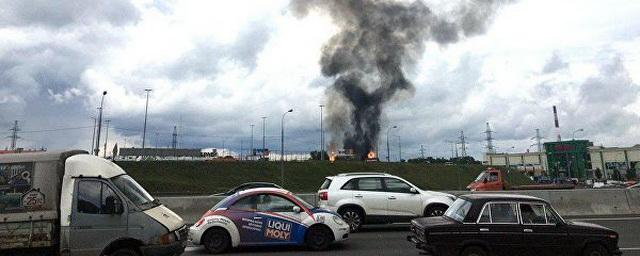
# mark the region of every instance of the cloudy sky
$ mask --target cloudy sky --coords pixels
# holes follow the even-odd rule
[[[136,0],[89,1],[83,0],[0,0],[0,147],[10,146],[9,131],[15,119],[21,123],[19,147],[75,148],[90,149],[93,121],[102,91],[108,91],[105,101],[105,117],[110,120],[109,146],[141,146],[146,88],[151,88],[147,140],[148,145],[169,146],[174,125],[180,129],[180,146],[189,148],[226,147],[236,151],[250,143],[251,124],[255,125],[255,145],[262,144],[262,116],[266,116],[267,148],[279,149],[280,120],[284,110],[295,109],[286,117],[287,151],[308,151],[320,148],[320,105],[325,103],[326,89],[333,81],[321,76],[319,63],[322,45],[339,29],[325,13],[317,12],[301,17],[292,13],[287,0],[254,1]],[[405,71],[416,87],[415,95],[399,95],[384,108],[383,127],[398,126],[391,134],[401,135],[403,158],[416,157],[422,144],[429,155],[448,156],[451,148],[445,141],[455,139],[464,129],[471,155],[479,157],[485,149],[484,134],[485,122],[491,122],[498,151],[523,151],[529,148],[537,127],[549,141],[554,139],[552,105],[558,105],[563,138],[571,138],[573,130],[584,128],[576,135],[607,146],[631,146],[640,142],[640,1],[624,0],[521,0],[501,7],[485,33],[444,47],[430,41],[416,66]],[[448,0],[424,1],[434,11],[446,15]],[[393,137],[391,150],[397,153],[397,138]]]

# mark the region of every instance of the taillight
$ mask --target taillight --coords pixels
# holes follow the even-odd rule
[[[319,195],[320,200],[326,201],[327,199],[328,201],[328,192],[324,191],[325,192],[320,192]]]

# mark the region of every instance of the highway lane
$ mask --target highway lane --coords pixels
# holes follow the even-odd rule
[[[307,251],[304,247],[260,247],[242,248],[234,249],[223,255],[262,255],[266,256],[275,255],[351,255],[355,256],[378,255],[420,255],[418,250],[405,240],[406,237],[409,233],[406,225],[379,225],[381,226],[365,227],[363,231],[351,235],[349,240],[332,246],[331,250],[320,252]],[[582,219],[578,220],[602,225],[613,229],[620,233],[620,239],[619,244],[623,251],[625,256],[640,256],[640,217],[635,217],[631,218],[610,218]],[[184,255],[206,255],[206,251],[201,247],[188,247]]]

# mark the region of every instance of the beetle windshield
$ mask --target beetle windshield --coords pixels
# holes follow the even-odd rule
[[[448,217],[457,221],[462,222],[468,213],[471,207],[471,202],[459,198],[450,206],[444,214],[444,216]]]
[[[149,209],[159,205],[147,191],[134,180],[134,179],[127,175],[121,175],[111,179],[116,186],[126,197],[143,210]]]

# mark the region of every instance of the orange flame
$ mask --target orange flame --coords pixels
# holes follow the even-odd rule
[[[370,151],[367,156],[369,160],[370,159],[375,159],[376,157],[376,153],[372,151]]]

